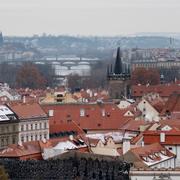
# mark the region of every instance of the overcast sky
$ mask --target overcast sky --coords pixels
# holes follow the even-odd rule
[[[57,35],[63,34],[72,35],[123,35],[132,34],[140,32],[180,32],[180,0],[0,0],[0,30],[6,35],[26,35],[41,34],[44,32]]]

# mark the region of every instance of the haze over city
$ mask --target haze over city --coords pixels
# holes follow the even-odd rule
[[[4,32],[5,35],[14,35],[21,36],[26,35],[30,36],[34,34],[41,34],[44,32],[48,34],[61,35],[61,34],[72,35],[129,35],[141,32],[180,32],[180,26],[176,20],[180,15],[180,0],[103,0],[44,0],[0,0],[0,30]]]
[[[180,0],[0,0],[0,180],[50,180],[180,180],[180,25],[179,21],[180,13]]]

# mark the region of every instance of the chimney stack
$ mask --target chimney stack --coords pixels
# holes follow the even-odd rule
[[[128,151],[130,150],[130,142],[131,138],[129,137],[123,137],[122,141],[123,141],[122,147],[123,153],[123,155]]]
[[[52,117],[54,114],[54,110],[49,110],[49,117]]]
[[[24,105],[26,102],[26,98],[27,97],[23,96],[23,101]]]

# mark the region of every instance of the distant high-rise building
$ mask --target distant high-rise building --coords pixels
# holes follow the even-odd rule
[[[115,60],[114,71],[112,64],[109,70],[109,66],[108,65],[107,75],[108,85],[110,96],[114,99],[121,99],[124,97],[128,97],[130,94],[130,84],[129,86],[130,78],[130,69],[128,64],[123,64],[122,61],[121,56],[120,47],[118,47],[117,51],[116,62]]]
[[[4,45],[3,44],[3,36],[1,31],[0,33],[0,46]]]

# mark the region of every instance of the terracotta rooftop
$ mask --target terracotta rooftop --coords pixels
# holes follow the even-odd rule
[[[157,142],[161,143],[159,144],[168,145],[179,145],[180,143],[180,130],[174,129],[173,129],[169,131],[163,131],[159,130],[158,132],[158,130],[154,131],[147,131],[143,132],[144,139],[144,143],[147,144],[151,144]],[[160,134],[163,133],[165,134],[165,141],[163,142],[160,141]]]
[[[144,85],[133,85],[132,88],[132,96],[135,97],[141,97],[146,94],[150,93],[154,92],[152,93],[157,93],[162,97],[168,97],[173,94],[176,93],[180,93],[180,85],[175,83],[173,84],[167,84],[151,85],[148,86]]]
[[[86,142],[85,143],[86,150],[88,150],[87,148],[86,141],[84,140],[84,136],[77,136],[72,140],[70,140],[69,137],[59,138],[50,139],[46,141],[37,141],[25,142],[21,144],[23,145],[18,145],[14,144],[10,145],[6,148],[2,150],[0,150],[0,157],[9,158],[7,157],[16,158],[20,158],[24,156],[27,156],[28,158],[33,157],[36,153],[37,155],[38,153],[42,160],[41,152],[42,153],[44,148],[52,148],[59,144],[57,143],[64,142],[71,142],[76,145],[77,149],[81,151],[81,145],[79,142],[79,140]]]
[[[14,144],[10,145],[5,149],[0,151],[0,157],[18,157],[30,155],[36,154],[41,152],[41,147],[40,149],[39,141],[31,141],[33,142],[29,142],[23,143],[23,146],[18,145]]]
[[[78,134],[84,134],[84,131],[80,128],[82,127],[80,127],[73,121],[69,122],[64,122],[60,124],[52,124],[49,126],[49,130],[50,134],[53,133],[63,132],[66,131],[68,132],[73,131],[77,133]]]
[[[21,119],[35,118],[40,117],[47,117],[47,115],[38,103],[34,103],[35,102],[31,103],[10,103],[8,106],[16,113],[20,120]]]
[[[127,121],[133,117],[125,117],[124,115],[127,110],[120,110],[116,105],[106,103],[108,104],[72,104],[52,105],[44,105],[42,106],[44,110],[48,113],[50,109],[54,111],[53,116],[50,117],[49,122],[50,120],[50,125],[55,125],[62,124],[66,122],[70,122],[73,121],[84,130],[106,130],[118,129],[124,125]]]
[[[162,161],[175,157],[175,155],[166,149],[158,143],[152,143],[154,144],[147,145],[140,147],[133,148],[128,151],[124,156],[125,160],[133,163],[135,167],[149,167],[154,165]]]
[[[150,127],[150,123],[149,123],[144,120],[136,120],[132,119],[128,121],[127,122],[127,123],[123,125],[120,129],[128,131],[135,131],[139,132],[140,130],[140,126],[148,126],[149,125]]]
[[[179,94],[174,94],[170,96],[163,109],[161,115],[166,115],[168,113],[172,114],[173,112],[174,117],[179,118],[180,118],[180,91]],[[180,87],[179,88],[180,90]]]

